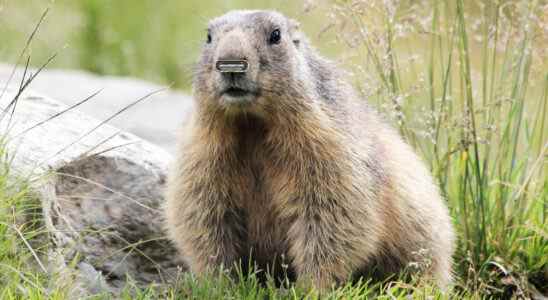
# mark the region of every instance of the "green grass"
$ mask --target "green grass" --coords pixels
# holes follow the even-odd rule
[[[453,215],[458,233],[455,267],[458,289],[500,296],[512,289],[528,290],[531,286],[528,280],[535,281],[546,293],[548,273],[548,249],[546,212],[548,195],[548,181],[546,163],[548,152],[548,137],[546,129],[548,74],[545,54],[537,51],[547,45],[541,33],[547,21],[538,23],[543,10],[538,1],[490,1],[479,7],[458,1],[433,1],[430,10],[416,10],[412,7],[400,7],[379,12],[372,9],[357,13],[340,1],[341,10],[352,20],[356,28],[368,27],[369,33],[361,35],[362,44],[356,49],[363,52],[361,68],[366,71],[357,83],[368,93],[371,102],[375,102],[389,115],[409,142],[420,152],[436,177]],[[410,37],[428,46],[420,51],[406,49],[405,39]],[[516,286],[505,286],[499,274],[503,268],[510,273],[504,278]],[[399,38],[394,38],[394,32],[403,27],[411,32]],[[419,24],[425,18],[423,14],[430,14],[429,23]],[[365,25],[373,20],[382,26]],[[477,8],[475,13],[466,13],[466,9]],[[371,39],[381,36],[375,45]],[[409,53],[418,56],[409,60]]]
[[[431,169],[450,208],[457,234],[457,250],[454,257],[455,287],[452,295],[444,295],[427,284],[398,282],[382,286],[365,284],[341,287],[325,297],[330,298],[364,299],[377,297],[387,299],[464,297],[471,298],[529,297],[538,291],[548,295],[548,175],[548,60],[546,51],[548,40],[543,33],[548,23],[542,1],[486,1],[479,4],[466,1],[423,1],[415,5],[403,4],[392,7],[389,3],[359,1],[362,9],[358,9],[349,1],[337,0],[328,4],[337,8],[327,21],[332,24],[324,37],[337,36],[339,43],[331,48],[340,51],[344,64],[353,66],[355,84],[372,103],[389,116],[405,138],[419,152]],[[63,298],[68,291],[55,286],[55,279],[41,271],[34,254],[40,256],[48,245],[40,242],[43,231],[34,217],[36,204],[23,180],[10,180],[9,158],[2,151],[0,179],[0,299],[34,298]],[[74,67],[82,67],[102,73],[128,74],[161,81],[170,81],[185,74],[165,69],[179,56],[169,42],[154,44],[163,51],[148,48],[150,31],[140,34],[125,32],[135,15],[142,16],[146,9],[139,5],[126,15],[115,20],[109,17],[121,9],[115,5],[112,12],[106,12],[102,1],[81,1],[77,10],[88,19],[78,47],[82,59],[61,63]],[[154,288],[142,289],[129,284],[124,299],[184,298],[209,299],[287,299],[314,298],[314,294],[289,286],[285,289],[275,289],[272,283],[262,288],[254,277],[234,281],[223,275],[216,278],[197,279],[186,273],[168,292]],[[105,44],[96,49],[93,42],[110,30],[127,39],[143,57],[132,63],[125,62]],[[180,22],[162,10],[175,25]],[[59,7],[71,7],[68,3],[59,0]],[[190,56],[194,59],[196,48],[191,47]],[[43,51],[45,59],[52,51]],[[152,65],[151,74],[144,72]]]
[[[65,291],[47,285],[53,280],[45,273],[46,269],[42,261],[43,257],[47,250],[48,244],[44,242],[45,232],[40,220],[39,202],[29,189],[28,181],[11,172],[11,160],[5,151],[4,141],[0,145],[0,285],[0,299],[65,299]]]

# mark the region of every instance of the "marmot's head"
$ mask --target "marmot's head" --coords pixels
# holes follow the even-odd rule
[[[299,94],[303,91],[308,71],[305,61],[306,42],[298,30],[298,23],[276,12],[270,11],[232,11],[211,21],[204,37],[204,43],[194,80],[194,92],[197,99],[209,107],[220,108],[225,111],[240,111],[257,112],[264,111],[268,107],[277,106],[274,102],[288,94]]]

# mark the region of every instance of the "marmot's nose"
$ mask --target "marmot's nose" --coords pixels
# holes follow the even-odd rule
[[[237,75],[238,73],[242,75],[251,71],[251,60],[252,48],[245,33],[241,29],[237,28],[223,34],[217,46],[214,64],[217,71],[226,75],[233,74]]]
[[[249,65],[247,59],[244,58],[240,59],[231,58],[227,58],[225,59],[218,59],[216,63],[216,68],[219,72],[224,73],[243,73],[247,72]]]

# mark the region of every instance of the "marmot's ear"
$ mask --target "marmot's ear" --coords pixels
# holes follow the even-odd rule
[[[297,48],[300,45],[301,41],[302,35],[300,31],[300,23],[297,21],[293,19],[289,19],[288,23],[289,27],[289,28],[293,42]]]

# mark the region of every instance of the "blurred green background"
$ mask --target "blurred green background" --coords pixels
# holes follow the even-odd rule
[[[173,83],[180,88],[189,88],[192,64],[196,59],[201,44],[205,38],[205,31],[208,20],[231,9],[244,8],[275,9],[300,20],[305,31],[309,33],[315,44],[320,45],[323,53],[333,57],[337,49],[333,44],[328,42],[330,33],[322,37],[325,41],[319,42],[318,34],[325,14],[325,7],[315,5],[307,5],[306,2],[285,0],[279,1],[253,1],[247,0],[227,1],[167,0],[163,1],[149,0],[59,0],[55,1],[41,0],[0,0],[0,61],[14,63],[28,36],[46,8],[51,8],[32,45],[32,59],[35,66],[54,53],[59,52],[51,67],[86,69],[99,74],[120,75],[130,75],[161,83]],[[310,10],[311,6],[317,9]]]
[[[383,1],[313,0],[259,0],[217,0],[211,1],[183,0],[0,0],[0,62],[15,63],[20,52],[43,12],[50,8],[46,19],[40,28],[31,45],[31,65],[38,66],[54,53],[60,53],[48,67],[82,69],[105,75],[132,76],[163,84],[173,83],[175,87],[188,90],[191,84],[192,68],[204,39],[208,20],[232,9],[274,9],[300,21],[302,29],[324,56],[340,61],[353,71],[358,64],[364,66],[370,54],[366,49],[349,47],[354,37],[340,38],[344,35],[360,35],[346,28],[356,25],[334,24],[342,19],[351,24],[351,17],[336,11],[335,5],[345,6],[361,15],[359,3],[374,3],[367,10],[377,6],[379,11],[368,12],[363,25],[374,27],[383,26],[385,13]],[[427,33],[432,11],[431,1],[384,1],[388,4],[398,2],[396,14],[404,26],[411,26],[417,34],[397,38],[394,45],[407,62],[409,54],[420,54],[427,62],[429,54],[430,38]],[[480,1],[466,1],[465,11],[470,20],[469,28],[483,34],[475,22],[481,16]],[[480,69],[483,62],[481,55],[481,44],[471,40],[471,61],[473,69]],[[445,12],[447,22],[452,21],[454,13],[453,9]],[[547,65],[545,62],[535,68],[542,70]],[[404,20],[410,15],[417,20]]]

